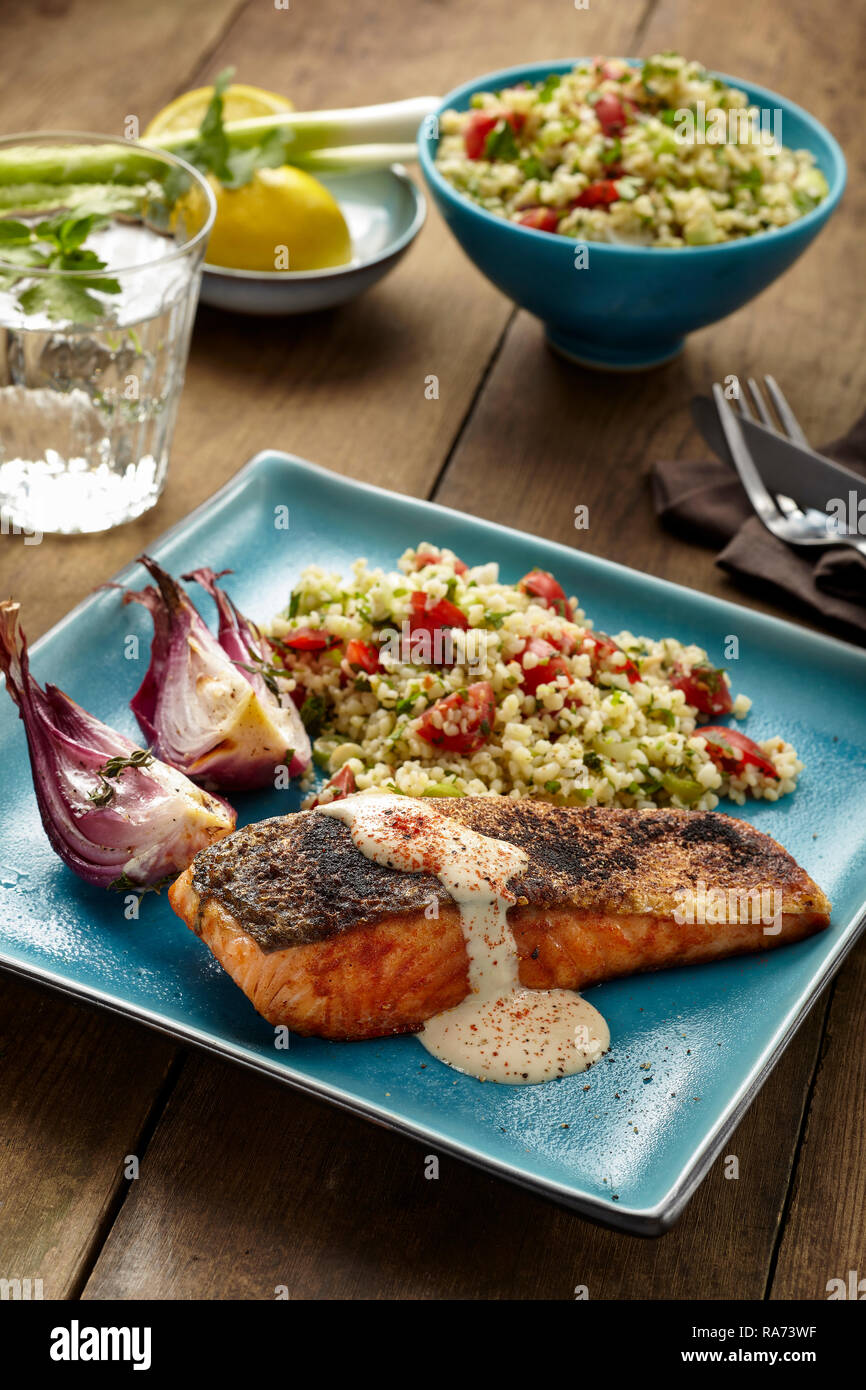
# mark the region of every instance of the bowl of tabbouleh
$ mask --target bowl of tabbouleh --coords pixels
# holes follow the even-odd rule
[[[837,206],[845,184],[845,160],[834,138],[808,112],[772,92],[713,72],[673,52],[640,60],[611,57],[536,64],[486,75],[450,93],[418,135],[421,167],[446,221],[469,256],[500,289],[542,319],[553,347],[586,365],[628,369],[656,365],[678,354],[686,333],[730,314],[772,282],[804,251]]]

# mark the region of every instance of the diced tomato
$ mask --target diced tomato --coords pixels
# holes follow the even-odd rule
[[[359,668],[369,674],[373,674],[379,670],[379,656],[377,648],[371,644],[362,641],[358,639],[351,639],[346,646],[345,660],[351,666]]]
[[[321,792],[310,805],[310,809],[322,803],[322,794],[327,791],[333,792],[333,796],[328,799],[333,800],[339,800],[355,792],[357,788],[353,771],[347,763],[338,772],[323,785]]]
[[[323,651],[336,644],[339,639],[333,634],[325,630],[308,628],[299,628],[278,640],[279,644],[293,650],[304,651]]]
[[[535,694],[540,685],[553,683],[561,674],[570,680],[570,670],[563,656],[559,654],[551,643],[541,638],[533,637],[526,641],[521,657],[529,652],[538,659],[538,664],[527,667],[522,659],[523,673],[521,680],[524,689],[527,693]]]
[[[707,664],[694,665],[688,672],[675,668],[670,683],[672,687],[683,692],[688,703],[702,713],[716,715],[726,714],[732,711],[733,703],[729,687],[724,677],[724,672]]]
[[[590,184],[578,197],[573,200],[573,206],[578,207],[590,208],[598,206],[608,206],[617,201],[620,195],[616,188],[614,181],[610,179],[601,179]]]
[[[428,596],[424,591],[415,591],[411,596],[412,614],[410,620],[410,632],[425,630],[431,632],[444,628],[459,628],[465,630],[469,627],[468,619],[458,607],[446,598],[439,599],[428,608],[427,604]]]
[[[556,233],[558,225],[558,216],[554,209],[539,206],[529,209],[520,215],[517,220],[520,225],[526,226],[537,230]]]
[[[569,657],[577,653],[583,634],[575,627],[572,631],[565,630],[559,633],[545,632],[542,638],[564,656]]]
[[[550,572],[534,569],[519,581],[518,588],[535,599],[543,606],[549,608],[561,617],[568,618],[571,612],[568,600],[560,584]]]
[[[442,559],[442,555],[440,551],[437,550],[433,551],[427,551],[420,554],[416,555],[414,567],[418,572],[429,565],[439,563]],[[455,558],[453,564],[453,568],[456,574],[461,575],[467,572],[468,567],[460,558]]]
[[[707,726],[696,729],[695,733],[707,741],[707,750],[712,760],[720,771],[735,774],[748,765],[753,765],[766,775],[775,779],[779,779],[779,774],[773,765],[755,742],[737,730],[724,726]]]
[[[495,698],[492,686],[488,680],[469,685],[465,692],[458,691],[436,702],[422,717],[418,730],[419,736],[437,748],[468,755],[478,750],[488,740],[495,718]],[[457,726],[456,732],[444,732],[443,727],[434,720],[442,715],[442,725],[452,724]]]
[[[613,93],[604,92],[595,104],[594,111],[605,136],[611,137],[621,135],[629,119],[629,112],[620,97]]]
[[[640,672],[634,662],[627,658],[622,663],[612,663],[611,658],[617,653],[621,653],[622,649],[606,633],[596,631],[585,633],[582,644],[589,652],[592,660],[594,674],[601,670],[614,674],[625,674],[631,684],[641,680]]]
[[[525,115],[504,111],[475,110],[471,112],[464,131],[464,144],[467,157],[474,160],[483,158],[487,139],[500,121],[504,119],[511,126],[515,133],[519,132],[525,122]]]

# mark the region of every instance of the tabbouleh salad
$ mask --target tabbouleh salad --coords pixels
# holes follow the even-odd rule
[[[457,190],[491,212],[521,225],[586,241],[629,242],[662,247],[703,246],[749,236],[796,221],[828,195],[828,186],[811,153],[777,144],[766,112],[763,123],[743,92],[708,73],[700,64],[667,51],[634,66],[620,58],[586,60],[564,75],[552,74],[540,82],[474,94],[469,112],[447,111],[440,116],[436,168]],[[698,124],[687,113],[703,117]]]
[[[424,543],[403,553],[397,572],[369,568],[364,558],[355,562],[350,580],[313,565],[302,572],[287,609],[269,628],[280,668],[313,742],[315,761],[329,776],[318,794],[308,780],[306,807],[372,787],[413,796],[499,795],[542,798],[556,804],[643,807],[667,805],[711,811],[723,795],[742,805],[747,795],[773,800],[794,790],[802,766],[793,747],[778,735],[756,743],[719,718],[745,719],[752,702],[732,692],[727,674],[711,665],[703,649],[674,640],[598,632],[552,574],[532,569],[517,585],[501,583],[495,562],[469,567],[450,551]]]

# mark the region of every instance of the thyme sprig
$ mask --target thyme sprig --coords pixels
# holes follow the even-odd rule
[[[129,756],[117,755],[108,759],[102,768],[98,770],[96,775],[100,778],[101,785],[89,793],[89,798],[96,807],[102,808],[108,805],[114,797],[116,790],[107,779],[115,779],[128,767],[145,768],[153,763],[153,755],[149,750],[137,749]]]

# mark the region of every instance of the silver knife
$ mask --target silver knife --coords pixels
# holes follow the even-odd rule
[[[841,503],[848,518],[859,518],[861,534],[866,535],[866,478],[810,449],[804,448],[753,421],[740,417],[739,422],[743,430],[753,459],[763,482],[773,492],[791,495],[802,508],[811,507],[823,513],[837,514]],[[733,469],[734,465],[713,401],[709,397],[695,396],[691,402],[692,417],[706,444]]]

